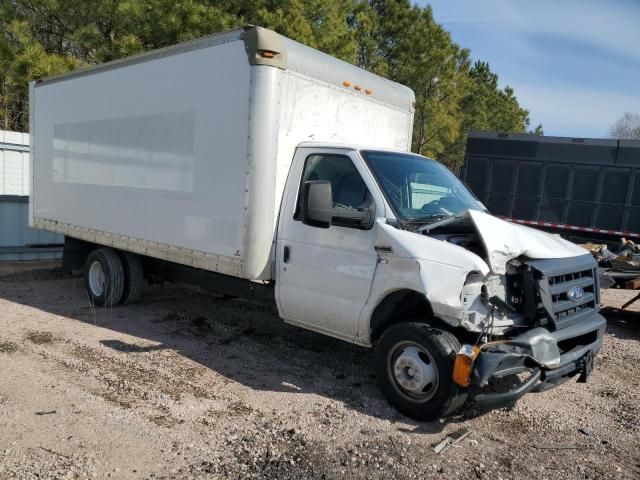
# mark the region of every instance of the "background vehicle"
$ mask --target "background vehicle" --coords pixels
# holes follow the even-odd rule
[[[530,134],[512,134],[481,132],[470,132],[468,139],[465,160],[461,178],[494,215],[557,233],[581,243],[586,241],[619,243],[621,237],[640,239],[640,140],[589,139],[541,136]]]
[[[595,354],[600,349],[605,322],[598,312],[598,289],[592,257],[568,242],[491,217],[452,173],[435,161],[410,153],[414,94],[407,88],[381,78],[264,29],[250,27],[32,84],[33,175],[32,224],[65,235],[64,266],[70,270],[83,267],[89,297],[100,306],[138,300],[144,280],[189,282],[224,293],[275,303],[284,321],[375,349],[379,385],[393,406],[416,419],[436,418],[453,410],[469,397],[489,407],[512,402],[528,391],[580,372],[586,380]],[[491,380],[529,371],[528,381],[496,393],[482,393]]]

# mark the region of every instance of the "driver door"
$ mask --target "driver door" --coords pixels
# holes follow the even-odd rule
[[[286,321],[341,338],[352,340],[356,337],[359,317],[368,297],[377,263],[377,256],[374,248],[376,237],[373,224],[366,229],[335,217],[329,228],[325,228],[307,225],[302,222],[300,192],[305,181],[322,180],[331,182],[333,207],[337,210],[347,210],[363,208],[376,208],[365,178],[372,182],[354,151],[335,149],[317,149],[301,148],[297,151],[287,185],[277,243],[277,284],[279,312]]]

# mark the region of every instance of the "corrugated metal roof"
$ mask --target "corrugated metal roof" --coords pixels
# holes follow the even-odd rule
[[[20,146],[24,146],[28,147],[30,142],[29,141],[29,134],[27,133],[11,131],[0,130],[0,143],[14,144]]]

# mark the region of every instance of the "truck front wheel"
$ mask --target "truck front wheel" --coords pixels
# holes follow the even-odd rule
[[[84,275],[85,287],[91,300],[95,305],[102,306],[114,306],[120,301],[123,295],[124,287],[124,270],[120,258],[115,251],[109,248],[100,248],[91,252],[87,258],[84,269]]]
[[[375,349],[376,374],[379,386],[389,403],[402,413],[416,420],[435,420],[451,412],[463,403],[466,396],[452,380],[453,363],[460,346],[458,339],[448,332],[430,327],[424,323],[398,323],[383,333]]]

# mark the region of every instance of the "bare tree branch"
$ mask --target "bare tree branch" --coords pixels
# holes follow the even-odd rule
[[[626,112],[617,120],[611,128],[609,134],[610,138],[619,139],[631,139],[640,140],[640,115],[629,112]]]

